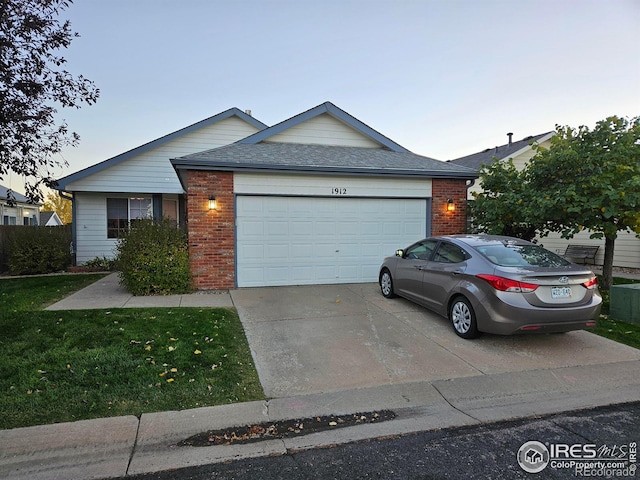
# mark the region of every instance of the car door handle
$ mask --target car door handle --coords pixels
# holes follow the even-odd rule
[[[415,265],[414,268],[416,268],[418,270],[423,270],[424,268],[424,266],[420,265]]]
[[[455,270],[451,272],[454,275],[459,275],[463,273],[463,271],[461,270]]]

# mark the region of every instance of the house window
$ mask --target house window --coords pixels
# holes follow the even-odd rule
[[[12,216],[4,215],[3,220],[3,224],[6,225],[16,225],[17,218],[14,216]]]
[[[120,238],[137,219],[152,218],[152,202],[151,198],[107,198],[107,238]]]

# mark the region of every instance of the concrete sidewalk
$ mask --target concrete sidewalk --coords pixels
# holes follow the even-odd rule
[[[90,309],[123,308],[172,307],[234,307],[228,291],[204,292],[197,292],[192,294],[159,296],[134,296],[124,289],[119,283],[118,273],[112,273],[102,279],[50,306],[45,310],[67,310]]]
[[[83,421],[0,431],[0,479],[100,479],[167,470],[259,456],[284,454],[292,450],[312,448],[392,435],[535,416],[640,400],[640,351],[585,332],[575,332],[560,336],[505,337],[489,336],[473,343],[453,335],[447,322],[402,299],[385,300],[369,285],[310,287],[285,287],[278,289],[242,289],[227,293],[200,293],[167,297],[133,297],[120,288],[115,273],[49,307],[49,309],[74,309],[179,306],[236,306],[243,322],[261,380],[270,400],[188,410]],[[177,442],[204,431],[282,420],[372,411],[391,408],[398,416],[389,422],[356,426],[280,440],[270,440],[244,445],[200,447],[177,447]]]

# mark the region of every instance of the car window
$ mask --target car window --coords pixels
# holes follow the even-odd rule
[[[502,266],[511,266],[526,267],[530,266],[547,267],[561,267],[570,264],[570,262],[556,254],[537,245],[496,244],[492,245],[476,247],[479,252],[494,264]]]
[[[462,262],[466,260],[467,256],[466,252],[461,248],[456,245],[446,242],[442,242],[438,248],[434,257],[434,261],[444,263],[458,263]]]
[[[406,258],[411,259],[427,260],[430,258],[433,251],[437,243],[437,241],[428,240],[415,245],[406,250]]]

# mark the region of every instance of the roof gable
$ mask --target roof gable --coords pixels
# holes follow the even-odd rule
[[[40,211],[40,225],[47,226],[58,226],[63,225],[63,223],[55,211]]]
[[[12,195],[15,201],[19,203],[30,203],[28,198],[25,196],[19,193],[12,190]],[[10,189],[4,186],[0,185],[0,199],[3,200],[7,200],[8,198],[8,192]]]
[[[261,142],[276,141],[282,140],[282,134],[303,124],[324,115],[328,115],[361,135],[367,139],[382,147],[395,152],[408,152],[408,150],[375,130],[330,102],[326,102],[321,104],[273,126],[260,131],[239,141],[238,143],[245,144],[256,144]]]
[[[531,150],[531,146],[534,142],[539,144],[547,140],[553,136],[555,132],[551,131],[533,136],[528,136],[521,140],[513,142],[493,148],[489,148],[477,153],[447,161],[448,162],[474,169],[479,170],[484,164],[488,165],[494,162],[516,157],[527,151]]]
[[[237,108],[234,107],[225,111],[196,123],[159,138],[116,156],[99,163],[93,165],[80,171],[62,178],[57,181],[58,185],[57,190],[65,190],[68,185],[100,172],[157,148],[162,146],[172,141],[194,132],[232,117],[234,116],[258,129],[263,129],[268,126]]]

